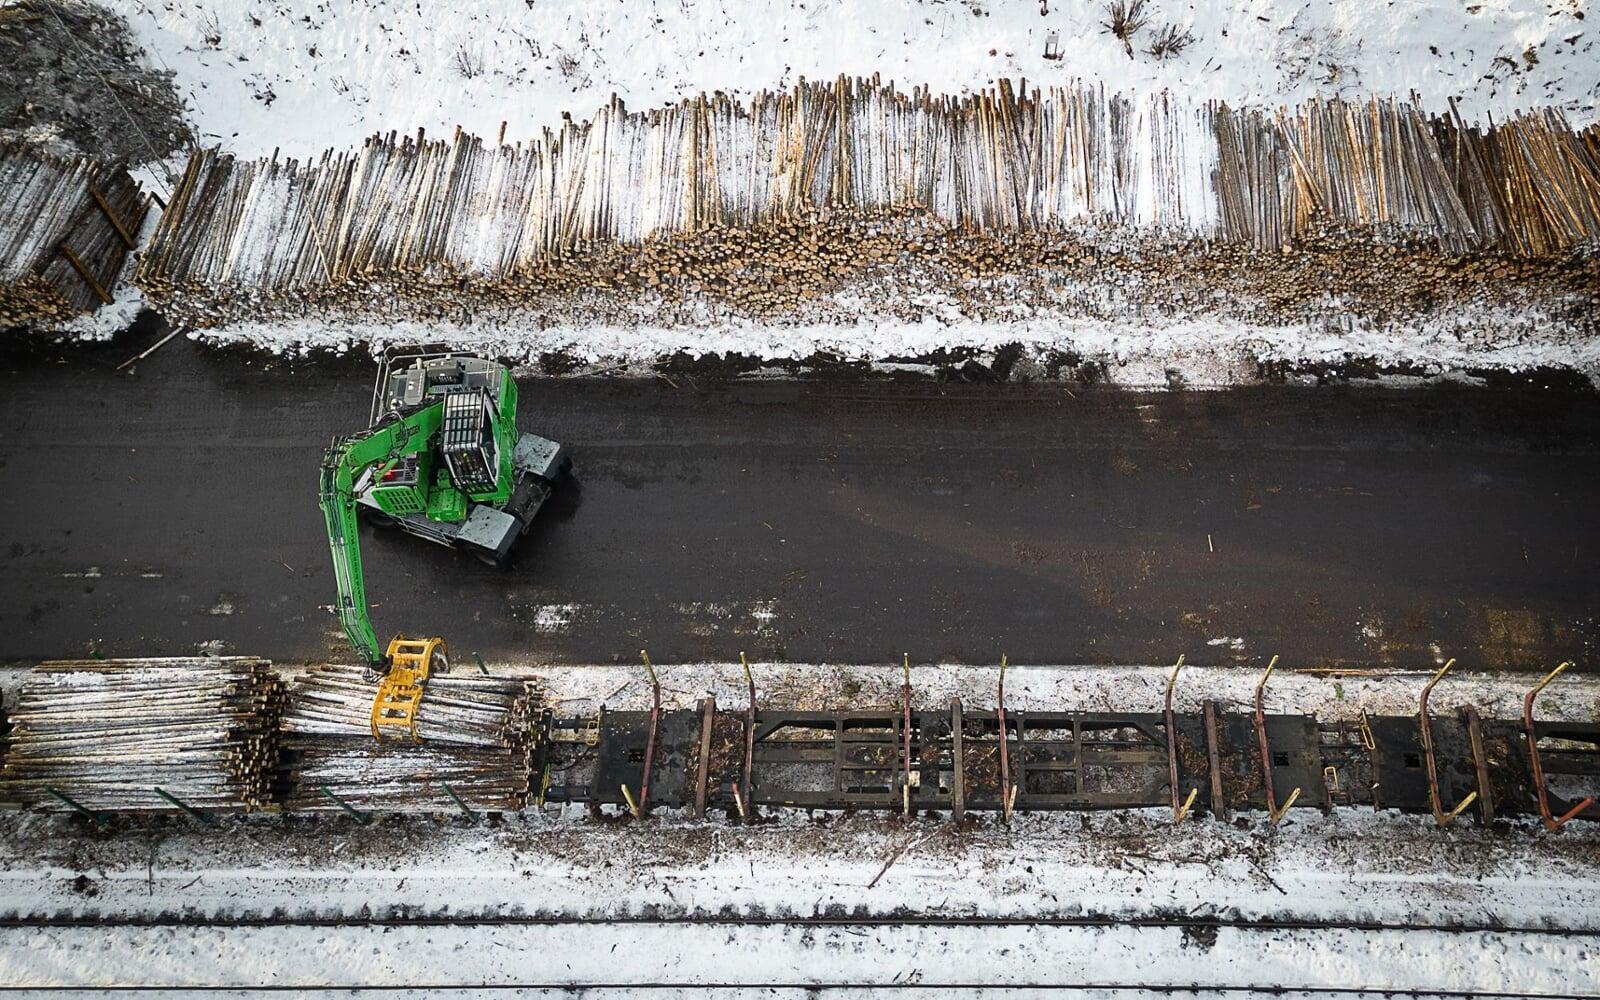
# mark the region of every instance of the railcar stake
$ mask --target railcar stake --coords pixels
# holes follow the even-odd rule
[[[1495,817],[1492,784],[1489,773],[1486,749],[1484,743],[1481,720],[1474,706],[1466,705],[1459,710],[1466,724],[1474,760],[1479,793],[1479,817],[1482,823],[1492,823]]]
[[[742,777],[742,798],[736,793],[736,800],[742,821],[748,818],[747,809],[750,802],[753,762],[753,750],[756,722],[756,691],[751,670],[745,652],[741,651],[740,656],[747,683],[749,699],[745,727],[745,748]]]
[[[1280,809],[1276,804],[1273,782],[1273,764],[1269,743],[1263,705],[1264,688],[1280,656],[1274,655],[1255,689],[1255,721],[1257,730],[1267,809],[1273,826],[1278,825],[1301,794],[1301,789],[1296,787]]]
[[[67,795],[50,786],[46,785],[44,789],[47,793],[59,800],[74,810],[91,819],[96,825],[105,826],[108,821],[105,816],[84,806]]]
[[[1433,815],[1439,827],[1446,827],[1477,799],[1478,791],[1472,791],[1448,812],[1443,809],[1435,751],[1428,708],[1428,701],[1434,687],[1454,667],[1455,659],[1451,657],[1423,688],[1419,701],[1419,726]]]
[[[1553,816],[1550,810],[1542,765],[1538,747],[1538,738],[1533,715],[1535,700],[1542,690],[1572,666],[1571,662],[1562,662],[1524,697],[1524,720],[1527,734],[1528,752],[1540,815],[1547,830],[1554,831],[1561,828],[1595,801],[1593,796],[1587,797],[1561,816]]]
[[[716,711],[714,697],[709,697],[701,700],[701,728],[699,740],[699,753],[695,776],[694,807],[694,818],[698,820],[704,818],[708,792],[710,743]]]
[[[319,792],[332,801],[348,814],[354,818],[362,825],[369,825],[371,818],[371,814],[357,810],[342,798],[331,791],[326,785],[318,787]]]
[[[162,788],[153,786],[153,790],[161,797],[179,809],[189,817],[210,826],[217,826],[217,821],[214,816],[196,809],[183,802]]]
[[[643,773],[639,798],[633,809],[637,818],[642,818],[648,807],[648,798],[656,739],[661,712],[661,693],[659,681],[651,663],[646,650],[641,650],[641,658],[650,678],[652,686],[652,707],[643,764]]]
[[[903,755],[904,759],[903,814],[909,818],[910,814],[910,792],[912,781],[911,752],[911,691],[908,653],[903,653],[903,660]]]
[[[965,791],[963,714],[962,703],[958,697],[951,700],[951,715],[953,782],[951,803],[952,821],[958,825],[962,822],[965,812]]]
[[[466,816],[471,821],[476,822],[478,814],[469,807],[465,803],[449,783],[440,783],[448,795]]]
[[[1220,754],[1217,712],[1215,703],[1208,699],[1203,704],[1203,718],[1207,747],[1207,759],[1210,778],[1211,812],[1219,819],[1226,821],[1229,817],[1229,808],[1227,803],[1220,760]]]
[[[1008,661],[1007,656],[1002,653],[997,691],[997,718],[999,726],[999,740],[1001,781],[1002,817],[1004,822],[1009,823],[1016,795],[1010,781],[1008,757],[1008,730],[1004,706],[1004,679]]]
[[[1184,663],[1185,656],[1180,654],[1169,678],[1165,693],[1164,710],[1165,732],[1168,756],[1173,818],[1174,823],[1181,823],[1190,811],[1199,791],[1198,786],[1191,790],[1186,800],[1180,804],[1179,769],[1177,753],[1177,737],[1174,712],[1172,705],[1176,679]]]

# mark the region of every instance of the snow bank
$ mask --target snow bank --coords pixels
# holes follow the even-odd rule
[[[269,351],[296,354],[324,350],[342,353],[364,343],[373,353],[430,342],[532,364],[548,353],[586,363],[578,372],[648,365],[680,351],[691,357],[740,355],[774,361],[802,361],[822,354],[858,361],[926,357],[942,351],[972,349],[981,358],[1009,344],[1021,344],[1035,360],[1056,352],[1102,366],[1108,381],[1125,386],[1215,388],[1257,380],[1262,362],[1337,366],[1356,358],[1438,374],[1478,369],[1515,371],[1561,367],[1600,377],[1600,340],[1541,309],[1461,308],[1450,315],[1379,326],[1367,322],[1262,324],[1217,318],[1174,319],[1133,313],[1124,322],[1056,316],[1043,309],[1035,317],[1008,322],[978,322],[961,315],[952,302],[955,320],[932,318],[912,322],[867,312],[855,323],[763,323],[751,320],[713,322],[698,326],[549,324],[514,310],[485,309],[469,319],[367,321],[360,318],[232,323],[196,332],[191,336],[221,345],[242,343]]]
[[[1133,56],[1104,29],[1105,5],[1084,0],[925,0],[897,4],[810,0],[485,0],[450,11],[405,0],[215,4],[204,0],[109,0],[190,103],[200,139],[243,155],[310,155],[392,129],[446,134],[457,125],[483,136],[495,136],[504,120],[509,141],[527,140],[565,115],[588,118],[614,93],[634,107],[658,106],[717,90],[743,95],[808,79],[879,73],[886,82],[967,91],[1019,76],[1046,86],[1078,77],[1141,93],[1169,88],[1190,98],[1275,107],[1315,96],[1410,95],[1432,111],[1459,97],[1463,113],[1475,120],[1533,106],[1562,107],[1580,124],[1594,120],[1600,100],[1600,30],[1585,20],[1582,1],[1515,0],[1313,3],[1284,0],[1155,0],[1149,24],[1133,36]],[[1166,23],[1191,32],[1194,41],[1177,56],[1159,60],[1146,51]],[[1052,35],[1062,58],[1045,58]]]

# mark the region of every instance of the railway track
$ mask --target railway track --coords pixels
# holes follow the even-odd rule
[[[1463,1000],[1598,1000],[1600,993],[1496,991],[1346,987],[1306,988],[1252,985],[1168,984],[1087,981],[1078,983],[1037,983],[1007,984],[1006,989],[1105,997],[1119,994],[1150,995],[1285,997],[1313,1000],[1318,997],[1427,998],[1459,998]],[[447,995],[459,990],[473,995],[541,991],[565,995],[595,993],[602,996],[611,988],[624,995],[637,990],[681,995],[688,986],[678,982],[632,983],[617,987],[577,986],[555,982],[529,982],[463,985],[449,982],[372,986],[320,986],[257,984],[247,988],[234,986],[97,986],[95,991],[123,993],[157,992],[161,995],[199,995],[281,993],[301,995],[321,991],[342,996],[369,994]],[[840,982],[776,982],[762,985],[762,996],[790,992],[807,997],[827,993],[866,997],[878,992],[902,994],[964,994],[995,989],[992,984],[977,982],[877,984],[870,986]],[[695,983],[692,987],[700,996],[709,991],[745,992],[752,988],[748,983]],[[0,993],[79,993],[79,987],[0,987]]]
[[[43,928],[203,928],[208,929],[335,928],[548,927],[573,926],[619,928],[649,926],[845,929],[856,928],[1116,928],[1171,929],[1202,934],[1224,929],[1255,933],[1341,931],[1400,933],[1536,935],[1560,938],[1600,938],[1600,927],[1569,927],[1507,924],[1498,922],[1452,923],[1316,919],[1247,919],[1146,916],[1142,917],[1086,916],[956,916],[952,917],[891,915],[838,917],[822,916],[654,916],[476,915],[369,917],[349,916],[302,916],[224,917],[113,914],[100,916],[0,916],[0,930]]]
[[[0,941],[16,951],[0,959],[0,982],[26,980],[31,943],[48,947],[88,943],[128,950],[125,964],[83,979],[120,992],[204,993],[273,991],[401,992],[618,990],[643,992],[747,990],[842,993],[957,994],[999,986],[1071,995],[1187,995],[1591,998],[1600,994],[1587,959],[1590,943],[1539,930],[1527,936],[1499,930],[1443,939],[1427,926],[1379,931],[1326,927],[1314,922],[1260,923],[1252,927],[1189,927],[1178,921],[1152,926],[1118,921],[1063,928],[963,920],[924,925],[891,920],[774,924],[764,920],[650,923],[571,920],[540,926],[493,927],[471,923],[439,927],[239,925],[180,929],[166,927],[0,928]],[[265,958],[236,969],[218,963],[218,942]],[[590,958],[539,949],[582,944]],[[1150,955],[1166,956],[1161,972],[1148,968]],[[296,962],[298,947],[308,948],[310,963]]]

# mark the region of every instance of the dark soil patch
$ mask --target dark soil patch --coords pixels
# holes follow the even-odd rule
[[[86,3],[56,3],[49,0],[24,0],[6,6],[0,25],[0,139],[19,140],[61,155],[83,155],[135,165],[164,159],[193,141],[182,103],[173,86],[171,73],[150,68],[123,17]]]

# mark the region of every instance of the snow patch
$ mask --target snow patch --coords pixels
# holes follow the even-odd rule
[[[991,352],[1018,343],[1039,357],[1054,351],[1103,364],[1109,382],[1136,387],[1168,387],[1176,375],[1181,384],[1198,388],[1233,385],[1256,380],[1259,362],[1338,365],[1354,358],[1372,358],[1382,365],[1410,365],[1440,373],[1471,369],[1526,370],[1557,366],[1600,377],[1600,339],[1544,322],[1538,313],[1511,316],[1500,310],[1465,308],[1439,319],[1385,324],[1382,330],[1363,325],[1334,331],[1313,322],[1267,325],[1217,318],[1166,321],[1135,314],[1124,322],[1047,315],[1012,322],[940,321],[930,318],[912,322],[870,315],[850,324],[798,324],[727,321],[699,327],[539,325],[519,321],[517,311],[490,311],[466,321],[343,321],[295,320],[239,323],[195,332],[197,339],[218,344],[245,344],[269,351],[300,355],[321,349],[343,354],[364,341],[374,353],[428,342],[529,363],[551,353],[594,365],[647,364],[679,352],[698,358],[740,354],[768,360],[803,360],[825,354],[853,360],[930,356],[957,348]]]
[[[525,141],[569,115],[585,119],[614,94],[639,109],[719,90],[742,96],[808,79],[877,74],[905,89],[925,84],[944,92],[974,91],[1007,77],[1047,86],[1071,78],[1111,81],[1133,92],[1173,91],[1197,99],[1273,107],[1317,96],[1416,95],[1427,108],[1442,110],[1453,96],[1468,119],[1503,118],[1515,109],[1548,104],[1565,109],[1579,125],[1593,120],[1600,100],[1600,62],[1582,4],[1519,0],[1312,4],[1267,0],[1150,3],[1151,23],[1135,36],[1132,56],[1104,29],[1105,5],[1094,2],[912,2],[861,4],[784,0],[595,2],[591,0],[482,0],[442,18],[436,9],[402,0],[338,4],[287,0],[264,6],[189,0],[109,0],[190,104],[200,141],[249,157],[281,153],[303,158],[389,130],[447,135],[456,125],[480,135]],[[1147,51],[1157,31],[1168,22],[1191,33],[1194,41],[1178,55],[1159,60]],[[1046,39],[1056,34],[1062,59],[1046,58]]]
[[[569,633],[580,612],[581,605],[573,603],[541,605],[534,609],[532,620],[534,631],[542,635],[560,635]]]

